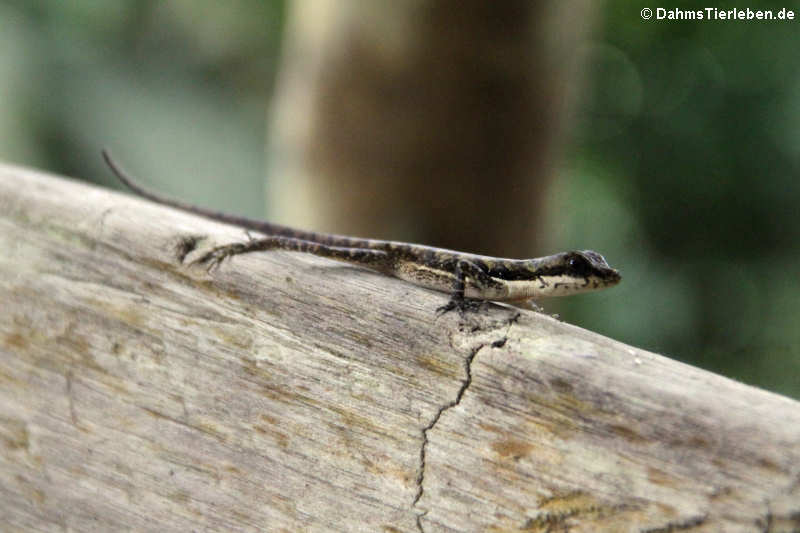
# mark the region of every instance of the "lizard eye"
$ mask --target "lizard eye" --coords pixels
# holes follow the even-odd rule
[[[568,264],[571,271],[578,275],[584,275],[588,273],[591,269],[589,262],[584,258],[580,256],[573,256],[568,260]]]

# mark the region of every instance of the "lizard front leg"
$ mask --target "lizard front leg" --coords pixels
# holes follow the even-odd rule
[[[484,300],[466,299],[465,295],[466,281],[468,277],[473,285],[479,289],[484,289],[490,286],[494,283],[490,276],[476,264],[464,259],[458,259],[454,268],[454,278],[451,297],[447,304],[438,308],[436,312],[440,315],[444,314],[454,309],[458,309],[462,314],[467,311],[472,311],[478,309]]]

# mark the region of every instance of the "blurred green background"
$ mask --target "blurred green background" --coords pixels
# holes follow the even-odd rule
[[[625,342],[800,399],[800,216],[800,22],[672,22],[642,21],[639,4],[613,0],[597,6],[595,29],[587,45],[581,92],[549,201],[549,249],[592,248],[601,251],[625,276],[619,288],[554,305],[566,320]],[[101,147],[110,146],[122,163],[135,161],[135,173],[165,192],[196,202],[250,215],[263,216],[266,127],[287,6],[278,1],[128,0],[106,1],[0,0],[0,159],[95,181],[103,186],[116,187],[98,155]],[[750,1],[750,9],[800,9],[798,3]],[[669,7],[699,9],[697,2],[674,2]],[[225,176],[225,188],[216,187],[213,176]]]

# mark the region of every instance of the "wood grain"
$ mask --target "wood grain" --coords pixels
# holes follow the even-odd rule
[[[237,257],[212,273],[180,262],[212,245],[244,238],[242,231],[107,191],[5,164],[0,171],[0,531],[583,531],[800,531],[800,403],[614,341],[536,313],[492,305],[463,319],[453,313],[437,318],[434,311],[447,297],[364,270],[309,256],[279,252]]]

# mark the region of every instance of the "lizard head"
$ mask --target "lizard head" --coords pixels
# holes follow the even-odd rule
[[[618,271],[610,267],[602,255],[590,250],[564,252],[543,258],[537,262],[533,271],[536,279],[542,283],[538,292],[540,296],[564,296],[606,288],[617,284],[622,280]]]

